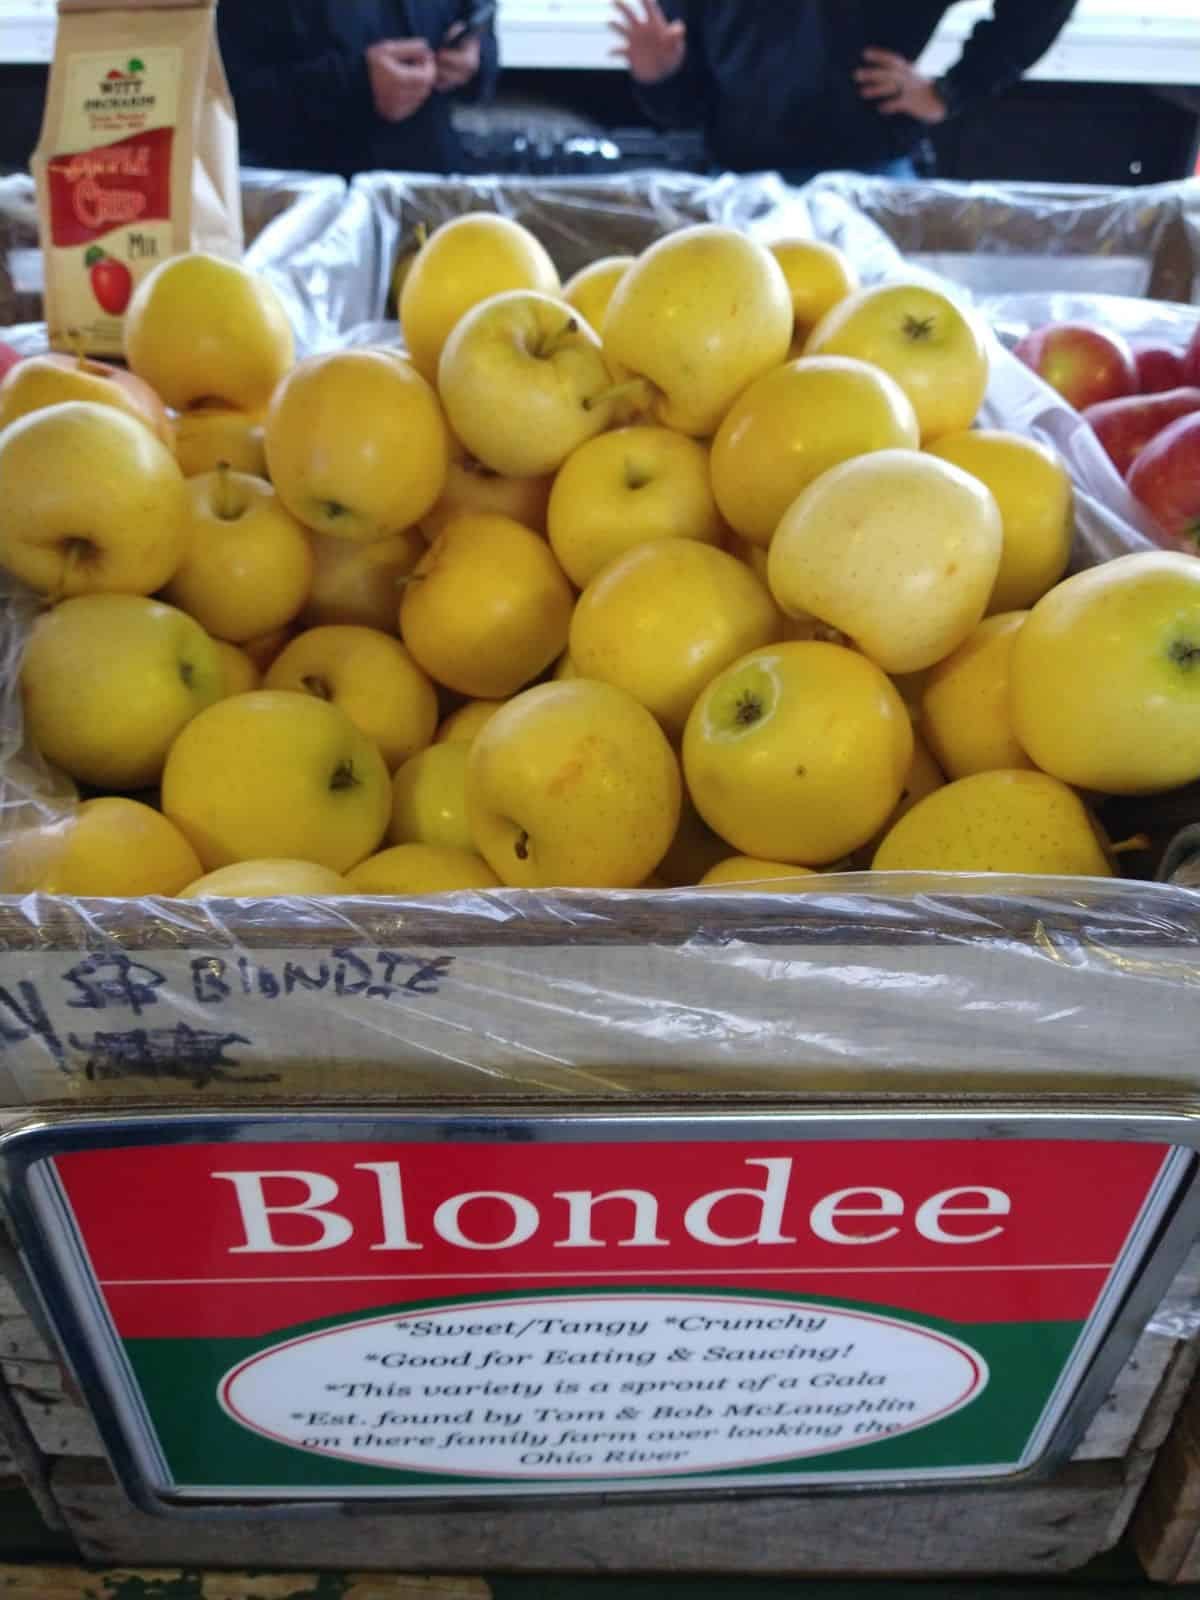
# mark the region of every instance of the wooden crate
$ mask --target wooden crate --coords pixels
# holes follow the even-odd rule
[[[672,1503],[528,1506],[390,1513],[309,1511],[299,1518],[236,1514],[214,1521],[155,1518],[133,1508],[113,1481],[90,1418],[73,1394],[37,1325],[28,1315],[11,1279],[0,1283],[0,1390],[12,1403],[26,1435],[10,1442],[17,1454],[31,1437],[36,1453],[24,1462],[26,1482],[43,1492],[86,1559],[113,1565],[443,1572],[515,1571],[867,1575],[1050,1574],[1071,1571],[1113,1546],[1124,1534],[1200,1364],[1200,1342],[1146,1332],[1068,1467],[1048,1482],[1009,1487],[698,1499]],[[1173,1300],[1200,1290],[1200,1248],[1190,1258],[1171,1291]],[[1188,1412],[1200,1420],[1200,1400]]]

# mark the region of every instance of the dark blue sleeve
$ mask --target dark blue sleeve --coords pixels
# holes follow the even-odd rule
[[[965,45],[959,62],[941,80],[948,85],[951,110],[1000,92],[1017,82],[1050,48],[1075,9],[1076,0],[993,0],[992,17],[977,24]]]
[[[500,75],[499,47],[494,25],[490,22],[480,34],[481,58],[480,70],[474,79],[459,92],[458,98],[469,103],[486,103],[492,100],[495,94]]]
[[[248,150],[285,150],[304,141],[306,129],[354,129],[369,117],[372,102],[365,55],[338,48],[331,38],[310,38],[288,22],[284,6],[273,23],[268,12],[241,2],[217,7],[220,48],[235,103],[241,135]]]

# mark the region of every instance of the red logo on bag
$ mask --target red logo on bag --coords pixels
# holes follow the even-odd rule
[[[62,248],[88,243],[120,227],[136,223],[169,219],[171,162],[174,129],[154,130],[98,149],[57,157],[48,164],[52,243]]]

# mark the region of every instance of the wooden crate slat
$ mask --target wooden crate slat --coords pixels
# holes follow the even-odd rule
[[[378,1576],[349,1573],[334,1580],[336,1587],[318,1573],[193,1573],[174,1568],[115,1568],[101,1573],[78,1567],[15,1565],[0,1565],[0,1596],[5,1600],[116,1600],[133,1593],[150,1597],[186,1580],[196,1600],[308,1600],[425,1600],[491,1600],[492,1588],[483,1578],[454,1578],[393,1575]]]

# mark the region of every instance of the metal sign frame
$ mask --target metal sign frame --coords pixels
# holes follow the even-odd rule
[[[1174,1147],[1157,1184],[1031,1438],[1046,1438],[1034,1463],[1017,1471],[953,1469],[955,1486],[993,1486],[1045,1478],[1071,1455],[1200,1232],[1200,1107],[1189,1101],[1098,1104],[1061,1102],[1039,1108],[1010,1102],[930,1102],[876,1102],[853,1107],[827,1102],[692,1111],[644,1107],[620,1111],[474,1107],[403,1111],[337,1109],[289,1112],[232,1109],[214,1113],[70,1115],[29,1119],[0,1138],[0,1193],[21,1255],[45,1316],[93,1413],[120,1484],[136,1506],[153,1514],[209,1519],[242,1515],[251,1502],[257,1515],[307,1516],[335,1507],[361,1513],[562,1503],[565,1495],[542,1487],[484,1495],[470,1489],[423,1496],[356,1493],[342,1488],[300,1497],[254,1491],[204,1499],[193,1490],[173,1495],[146,1441],[155,1431],[88,1263],[87,1255],[48,1163],[69,1152],[201,1143],[399,1141],[410,1143],[623,1143],[766,1138],[822,1142],[944,1140],[979,1142],[1046,1139],[1087,1142],[1156,1143]],[[632,1486],[571,1491],[571,1504],[857,1492],[884,1486],[868,1479],[781,1485],[762,1479],[682,1486],[660,1477]],[[937,1478],[924,1471],[911,1479],[892,1475],[887,1488],[936,1489]]]

